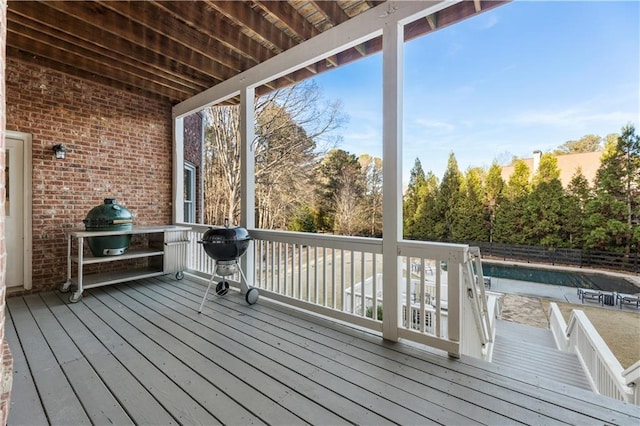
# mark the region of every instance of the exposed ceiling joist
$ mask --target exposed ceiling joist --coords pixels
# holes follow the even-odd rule
[[[198,1],[122,1],[100,0],[74,1],[27,1],[9,0],[7,12],[7,57],[31,62],[104,85],[149,97],[160,98],[175,104],[229,79],[371,9],[385,1],[379,0],[304,0],[270,1],[249,0],[235,1],[202,0]],[[258,95],[297,82],[379,51],[383,45],[378,37],[299,69],[255,89]],[[455,3],[431,17],[408,24],[405,28],[405,39],[410,39],[446,26],[505,2],[475,0]]]

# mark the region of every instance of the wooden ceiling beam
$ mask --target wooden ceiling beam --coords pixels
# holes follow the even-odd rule
[[[185,2],[163,1],[153,1],[154,5],[165,10],[176,18],[195,28],[212,38],[217,40],[229,49],[235,51],[237,55],[247,59],[254,65],[264,61],[275,55],[271,50],[242,33],[243,27],[241,23],[224,19],[210,7],[186,7]],[[240,2],[224,2],[227,3],[242,3]]]
[[[190,50],[218,63],[224,67],[237,72],[247,69],[254,64],[249,64],[247,58],[241,58],[235,50],[210,37],[203,37],[202,32],[184,24],[170,15],[163,12],[161,8],[157,7],[155,2],[139,1],[104,1],[98,0],[97,3],[127,18],[144,27],[143,31],[147,36],[150,30],[163,38],[171,41],[167,45],[175,44],[175,46]],[[183,2],[182,6],[186,11],[198,4],[194,2]]]
[[[336,1],[316,0],[312,2],[317,9],[324,15],[326,19],[330,22],[331,26],[336,26],[346,21],[350,18],[343,9],[339,5]]]
[[[121,49],[117,47],[121,42],[127,43],[127,41],[119,38],[112,38],[112,49],[105,48],[59,30],[59,26],[55,26],[41,19],[36,21],[27,16],[20,15],[13,9],[7,10],[8,28],[19,34],[23,34],[36,40],[41,39],[51,44],[60,44],[66,50],[73,52],[83,51],[87,56],[92,57],[97,61],[108,65],[113,64],[130,71],[133,74],[140,74],[147,77],[153,75],[167,86],[182,87],[191,91],[200,91],[206,89],[211,82],[210,78],[204,81],[204,75],[202,78],[194,79],[185,74],[164,72],[170,65],[165,57],[141,50],[131,46]],[[127,56],[120,51],[129,52],[134,51],[138,53],[137,57]],[[76,25],[76,34],[81,35],[83,30]],[[164,64],[162,68],[156,64]],[[13,39],[8,39],[10,44]]]
[[[94,64],[92,70],[101,69],[100,75],[107,75],[110,70],[117,70],[121,75],[130,74],[130,81],[138,79],[182,92],[186,94],[198,90],[204,90],[203,87],[186,86],[166,79],[151,71],[137,66],[129,66],[124,62],[95,52],[75,44],[70,44],[58,38],[52,37],[38,30],[24,26],[14,21],[8,29],[11,35],[11,45],[20,49],[30,48],[33,42],[33,50],[40,56],[48,57],[53,60],[60,60],[66,52],[70,60],[81,57],[88,63]],[[49,46],[52,52],[48,52],[46,46]]]
[[[87,25],[104,30],[112,34],[126,39],[138,46],[138,49],[147,49],[155,53],[166,56],[176,62],[192,68],[217,81],[224,81],[237,73],[237,72],[209,58],[187,48],[182,44],[173,41],[154,31],[148,30],[132,20],[124,18],[121,15],[94,2],[75,2],[53,1],[44,3],[46,6],[75,17]],[[100,16],[99,21],[95,16]],[[108,43],[109,39],[104,41]]]
[[[212,10],[224,16],[231,21],[239,28],[238,32],[241,34],[244,32],[251,43],[260,46],[265,56],[260,59],[260,63],[296,45],[295,41],[288,36],[269,22],[259,13],[244,2],[236,1],[223,1],[205,0]],[[239,37],[237,32],[234,37]],[[255,40],[254,37],[260,41]]]
[[[272,15],[284,24],[289,31],[292,32],[297,39],[297,43],[307,40],[321,33],[308,21],[299,13],[285,1],[255,1],[256,4],[265,12]]]
[[[499,6],[506,3],[510,2],[510,0],[489,0],[485,1],[481,1],[481,12],[476,12],[476,5],[471,1],[462,1],[433,14],[432,22],[436,25],[436,28],[432,28],[432,23],[427,19],[420,19],[405,25],[404,36],[406,41],[413,39],[433,31],[436,29],[441,29],[477,14]]]
[[[78,78],[83,80],[87,80],[97,84],[117,90],[120,90],[138,95],[147,98],[151,98],[160,100],[174,104],[184,99],[182,98],[176,98],[169,95],[164,95],[133,87],[125,84],[120,81],[92,74],[82,71],[67,63],[57,62],[11,46],[7,46],[7,57],[11,59],[16,59],[21,61],[35,64],[39,66],[52,69]]]
[[[350,18],[347,14],[339,5],[336,1],[317,0],[312,2],[315,6],[326,18],[330,22],[331,26],[336,26],[348,20]],[[363,57],[367,55],[364,44],[353,47]],[[334,57],[332,62],[330,62],[332,66],[337,66],[340,64],[338,57]]]
[[[271,47],[269,54],[261,60],[263,61],[296,45],[294,41],[284,33],[265,20],[265,18],[247,3],[243,1],[219,1],[207,0],[206,3],[215,11],[223,15],[233,22],[237,27],[249,33]],[[264,47],[259,41],[254,42]]]
[[[11,48],[23,51],[28,51],[30,56],[46,59],[49,63],[62,64],[72,63],[75,70],[72,74],[81,78],[99,83],[116,81],[121,83],[120,87],[132,92],[149,92],[174,101],[182,98],[192,92],[176,90],[133,76],[129,73],[106,65],[97,63],[93,60],[82,55],[73,53],[25,36],[8,31],[13,41]],[[97,74],[93,71],[101,67],[104,71]],[[53,69],[59,69],[58,65]],[[65,67],[65,73],[69,69]]]

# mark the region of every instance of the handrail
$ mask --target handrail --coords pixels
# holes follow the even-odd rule
[[[567,325],[561,312],[557,304],[551,301],[550,306],[550,315],[549,317],[550,329],[554,338],[554,340],[558,349],[565,352],[569,351],[569,346],[570,342],[567,336]]]
[[[627,385],[623,374],[625,370],[589,320],[584,312],[580,310],[573,310],[567,326],[566,333],[570,341],[569,346],[570,351],[576,353],[581,364],[593,389],[598,393],[619,400],[629,402],[637,401],[636,388]]]
[[[253,240],[248,252],[246,268],[252,275],[251,285],[258,288],[261,295],[292,306],[382,333],[382,315],[384,311],[382,245],[381,239],[256,229],[249,229]],[[486,356],[485,344],[493,339],[483,284],[478,286],[472,271],[469,279],[465,277],[465,270],[473,271],[473,261],[480,262],[477,248],[471,256],[467,245],[402,240],[397,242],[397,269],[387,272],[398,278],[398,291],[405,293],[398,301],[397,311],[402,313],[397,324],[398,336],[442,350],[457,358],[461,353],[482,358]],[[187,271],[204,280],[212,276],[215,264],[196,243],[199,235],[209,228],[204,225],[192,226]],[[465,287],[474,292],[473,303],[477,312],[474,319],[465,311],[470,311],[468,301],[461,305]],[[233,286],[235,277],[230,277],[229,283]],[[481,263],[477,263],[480,273],[482,283]],[[480,328],[477,332],[472,321]]]
[[[489,310],[487,304],[487,297],[485,291],[481,256],[479,247],[469,247],[469,255],[471,260],[468,264],[469,271],[473,274],[473,267],[475,264],[475,280],[473,280],[469,283],[474,290],[474,297],[476,308],[479,316],[476,320],[481,324],[482,332],[482,337],[483,345],[492,341],[491,322],[489,316]]]

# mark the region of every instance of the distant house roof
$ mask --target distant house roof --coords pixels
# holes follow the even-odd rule
[[[567,187],[576,170],[580,167],[583,174],[592,186],[593,184],[600,164],[603,151],[596,152],[580,153],[575,154],[557,155],[558,167],[560,171],[560,177],[563,187]],[[537,150],[532,158],[523,159],[531,171],[531,175],[535,174],[539,161],[541,153]],[[506,182],[512,174],[515,166],[511,165],[502,167],[502,177]]]

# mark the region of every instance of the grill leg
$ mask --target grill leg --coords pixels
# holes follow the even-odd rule
[[[215,274],[212,274],[211,278],[210,278],[208,286],[201,303],[198,313],[201,313],[202,309],[207,297],[208,293],[213,282],[213,281]]]
[[[246,278],[240,265],[238,265],[238,271],[239,271],[242,278],[240,281],[240,285],[241,293],[245,295],[250,288],[247,282]]]
[[[241,293],[245,295],[245,299],[248,304],[251,305],[255,304],[257,301],[259,296],[259,292],[257,288],[253,287],[248,284],[245,276],[241,267],[238,264],[238,269],[240,273],[242,278],[240,282]]]

